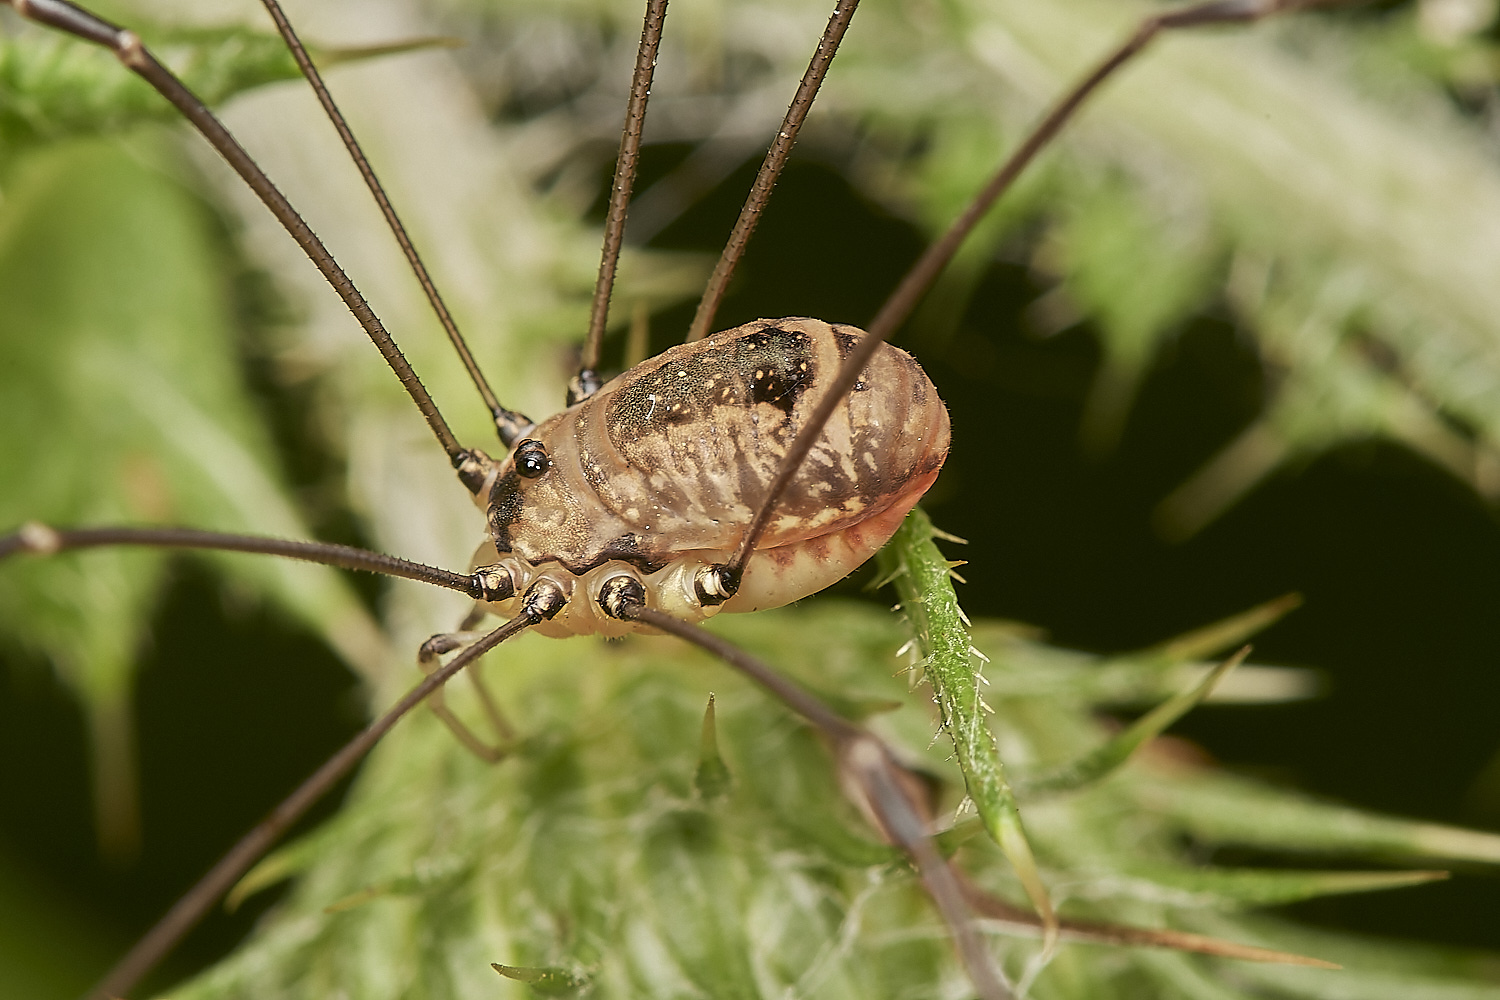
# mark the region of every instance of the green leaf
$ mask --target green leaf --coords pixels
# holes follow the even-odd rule
[[[1193,896],[1216,898],[1233,905],[1250,906],[1278,905],[1331,895],[1391,889],[1445,879],[1449,875],[1440,871],[1328,871],[1218,868],[1195,868],[1171,866],[1143,867],[1129,874],[1159,886],[1184,892]]]
[[[147,122],[180,122],[177,110],[105,48],[50,31],[32,28],[15,34],[0,35],[0,171],[30,149],[71,138],[121,132]],[[209,107],[217,107],[237,95],[274,82],[300,78],[301,72],[278,34],[238,27],[143,30],[135,25],[149,47]],[[423,39],[363,50],[310,49],[315,59],[324,64],[361,60],[442,44],[442,40]]]
[[[521,968],[492,963],[492,967],[504,977],[526,983],[537,995],[566,997],[579,995],[587,990],[590,981],[586,977],[562,968]]]
[[[1208,697],[1220,681],[1241,663],[1249,651],[1249,646],[1244,648],[1208,673],[1191,688],[1178,693],[1138,719],[1115,737],[1080,757],[1045,774],[1028,779],[1024,786],[1027,793],[1043,793],[1070,790],[1100,779],[1125,762],[1140,746],[1164,732],[1169,726]]]
[[[1285,791],[1268,788],[1222,774],[1200,774],[1157,786],[1146,793],[1155,807],[1172,816],[1191,833],[1210,842],[1240,844],[1288,851],[1358,853],[1406,859],[1464,860],[1500,864],[1500,835],[1373,814]]]

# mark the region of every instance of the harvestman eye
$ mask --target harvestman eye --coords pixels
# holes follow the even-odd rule
[[[545,446],[540,442],[533,439],[527,439],[520,442],[515,449],[514,462],[517,474],[526,479],[536,479],[545,473],[550,467],[551,463]]]

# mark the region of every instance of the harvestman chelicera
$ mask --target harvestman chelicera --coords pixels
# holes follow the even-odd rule
[[[606,383],[596,371],[666,4],[649,3],[608,213],[604,253],[579,372],[568,387],[569,410],[539,423],[501,405],[477,366],[370,167],[275,0],[265,4],[353,156],[470,375],[509,454],[503,461],[460,444],[390,335],[315,234],[215,117],[146,50],[137,36],[61,0],[6,0],[23,16],[106,47],[177,107],[265,203],[344,301],[419,409],[463,484],[486,508],[490,541],[469,573],[456,573],[345,546],[169,528],[57,528],[30,523],[0,541],[0,556],[118,545],[210,549],[274,555],[411,579],[458,591],[508,621],[479,637],[436,636],[420,652],[426,678],[329,761],[231,851],[98,986],[96,996],[122,995],[167,952],[305,810],[343,776],[400,717],[427,698],[471,750],[498,759],[505,746],[487,744],[448,713],[439,700],[443,683],[477,658],[527,628],[558,636],[649,629],[673,634],[704,648],[769,691],[826,738],[846,792],[886,840],[909,856],[947,924],[975,989],[987,999],[1010,993],[973,926],[973,916],[999,907],[968,884],[936,851],[922,784],[881,739],[847,720],[761,662],[695,625],[712,614],[779,606],[826,587],[873,555],[935,479],[948,447],[947,413],[931,384],[910,356],[885,345],[984,213],[1096,88],[1164,29],[1250,21],[1309,2],[1220,0],[1153,17],[1058,103],[943,237],[930,247],[864,331],[811,319],[764,320],[708,336],[716,309],[856,7],[852,1],[837,6],[692,322],[687,342]],[[1037,897],[1052,935],[1060,925]]]

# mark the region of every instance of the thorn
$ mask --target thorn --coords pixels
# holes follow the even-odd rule
[[[710,692],[701,728],[699,759],[694,779],[695,788],[702,799],[711,800],[726,794],[732,782],[732,776],[720,753],[717,740],[715,696]]]

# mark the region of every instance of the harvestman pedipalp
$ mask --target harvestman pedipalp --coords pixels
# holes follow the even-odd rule
[[[17,535],[12,545],[40,551],[131,542],[186,547],[195,543],[224,548],[240,547],[248,550],[318,558],[334,564],[417,576],[432,582],[477,594],[490,584],[451,574],[443,575],[391,561],[381,561],[346,550],[263,543],[242,543],[237,546],[221,537],[138,533],[132,536],[125,533],[105,531],[49,534],[47,530],[34,528]],[[1203,21],[1247,20],[1269,11],[1238,4],[1208,4],[1206,16],[1188,16],[1155,22],[1109,65],[1082,87],[1071,102],[1066,102],[1055,117],[1037,133],[1035,138],[1016,159],[1011,170],[997,179],[989,198],[997,196],[1028,158],[1048,140],[1062,120],[1107,72],[1146,42],[1155,31],[1164,26],[1189,25]],[[962,232],[940,245],[938,251],[927,259],[926,266],[918,269],[893,299],[893,303],[871,327],[882,336],[887,335],[940,267],[945,257],[951,254]],[[721,569],[714,566],[709,579],[703,581],[703,590],[711,596],[723,596],[722,591],[735,587],[743,557],[754,545],[756,532],[752,529],[742,544],[737,561],[731,561]],[[481,462],[459,448],[448,434],[444,443],[463,475],[482,480]],[[849,733],[839,736],[842,724],[824,714],[814,704],[802,701],[799,710],[821,721],[820,727],[838,742],[846,742],[856,738]],[[500,630],[443,669],[436,679],[449,675],[490,646],[508,637],[509,632]],[[871,790],[881,780],[903,773],[887,760],[869,773],[864,795],[867,799],[877,794]],[[770,490],[772,496],[785,487],[797,468],[798,457],[794,451],[785,464],[778,484]],[[858,367],[861,362],[857,351],[852,353],[842,381],[851,387],[859,374]],[[921,814],[911,801],[898,795],[892,802],[909,817]],[[826,396],[830,410],[844,396],[840,383],[835,383]],[[913,850],[920,851],[925,840],[912,840],[909,833],[895,838]],[[767,503],[760,508],[759,521],[763,524],[774,512],[773,504]],[[894,835],[901,823],[888,819],[881,821],[888,834]],[[430,422],[435,422],[435,410],[419,399],[417,404],[426,411]],[[655,618],[647,619],[662,628],[674,628],[669,623]],[[352,749],[349,755],[339,758],[339,767],[358,753]],[[431,680],[421,690],[433,690],[441,680]],[[928,870],[941,872],[947,869],[929,863]],[[784,690],[783,697],[795,700],[797,696]],[[963,920],[955,921],[962,937]],[[815,427],[819,418],[812,417],[808,423]],[[85,30],[102,35],[90,25]],[[443,431],[437,431],[440,441],[445,439]],[[849,755],[859,756],[854,749],[848,749]],[[402,377],[409,385],[415,378]],[[850,746],[867,746],[857,742]]]

